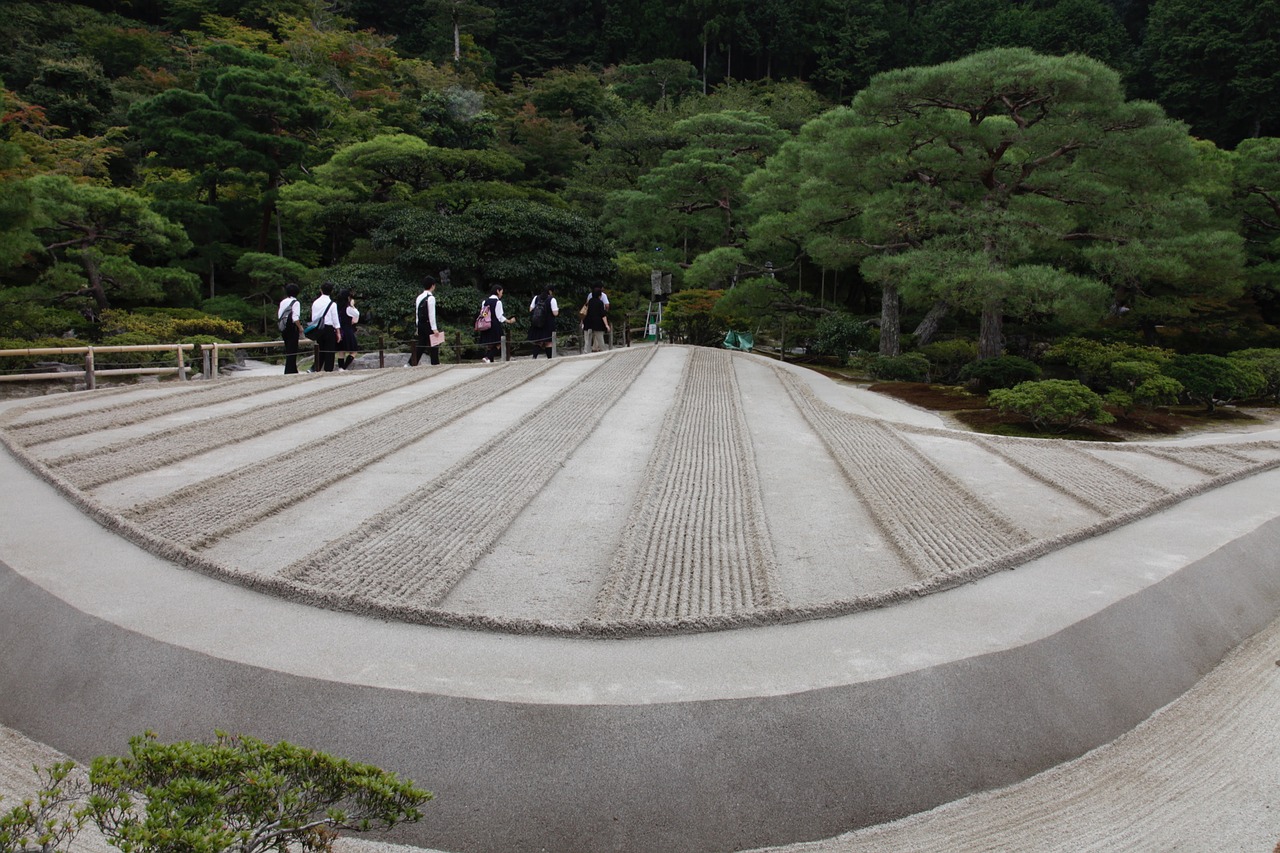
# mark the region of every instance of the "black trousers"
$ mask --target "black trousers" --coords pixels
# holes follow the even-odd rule
[[[337,345],[337,330],[329,325],[318,330],[317,343],[318,350],[314,370],[319,371],[332,372],[335,368],[335,357]]]
[[[413,345],[411,356],[409,362],[410,366],[417,366],[423,353],[428,354],[431,365],[440,365],[439,346],[432,347],[429,342],[430,330],[418,333]]]
[[[299,352],[299,343],[300,333],[296,323],[289,323],[283,331],[282,336],[285,344],[284,349],[285,355],[284,374],[298,374],[297,361],[297,356]]]

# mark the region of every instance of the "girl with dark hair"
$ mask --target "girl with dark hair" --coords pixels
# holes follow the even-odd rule
[[[501,299],[505,289],[500,285],[496,285],[491,289],[489,294],[482,303],[481,310],[482,316],[487,310],[490,321],[489,329],[480,330],[479,341],[485,348],[484,363],[490,363],[500,360],[500,346],[503,333],[503,325],[515,322],[513,318],[506,318]]]
[[[340,326],[340,340],[337,345],[339,353],[346,353],[345,358],[339,355],[337,367],[341,370],[346,370],[350,368],[356,354],[359,350],[355,327],[359,320],[359,312],[354,303],[354,295],[351,289],[343,289],[338,294],[335,300],[338,306]]]
[[[530,327],[527,340],[534,346],[533,359],[545,350],[547,358],[552,358],[552,339],[559,311],[552,287],[548,285],[530,303]]]

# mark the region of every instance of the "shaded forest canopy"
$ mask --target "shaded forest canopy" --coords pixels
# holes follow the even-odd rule
[[[1175,326],[1189,346],[1246,330],[1235,344],[1270,341],[1280,320],[1275,241],[1280,231],[1276,145],[1280,104],[1280,0],[1203,4],[1189,0],[857,0],[470,2],[466,0],[99,0],[3,3],[9,42],[0,57],[0,340],[142,335],[155,330],[118,309],[193,321],[208,315],[258,328],[287,281],[312,289],[324,278],[361,293],[370,323],[401,335],[422,274],[450,271],[440,299],[447,318],[462,321],[480,289],[499,282],[522,299],[546,282],[574,295],[596,280],[643,301],[654,268],[675,273],[678,291],[756,283],[730,301],[722,319],[758,325],[765,316],[790,316],[797,330],[834,309],[880,315],[888,276],[897,278],[890,296],[914,323],[947,301],[946,320],[974,337],[991,301],[912,283],[930,264],[981,269],[985,286],[1005,274],[1090,298],[1001,304],[1002,315],[1055,332],[1105,324],[1148,337]],[[910,247],[908,270],[867,235],[829,226],[785,201],[793,175],[823,181],[815,158],[835,155],[815,143],[820,119],[851,108],[866,121],[874,87],[934,85],[892,76],[903,69],[950,68],[976,54],[1004,57],[1009,73],[1056,91],[1074,74],[1116,95],[1106,111],[1152,101],[1174,122],[1146,115],[1151,127],[1177,126],[1189,145],[1161,136],[1177,195],[1145,196],[1149,217],[1107,221],[1107,241],[1152,247],[1145,254],[1089,248],[1070,257],[1043,240],[1060,215],[1035,207],[1036,237],[1004,231],[1003,250],[958,245],[962,229],[1003,228],[989,208],[981,218],[952,215],[974,200],[956,188],[946,224],[934,213],[919,219],[933,230]],[[894,184],[894,206],[925,185],[941,199],[935,164],[920,163],[911,182]],[[905,214],[875,194],[853,220]],[[1022,135],[1003,141],[1014,159],[1034,141]],[[1069,55],[1096,61],[1086,66],[1043,65]],[[1009,117],[970,115],[983,132]],[[1029,210],[1011,194],[1005,223]],[[1063,109],[1103,110],[1095,102],[1065,100]],[[202,331],[223,338],[229,329],[212,322]],[[1029,48],[1028,60],[1000,50]],[[1068,228],[1058,239],[1085,242]]]

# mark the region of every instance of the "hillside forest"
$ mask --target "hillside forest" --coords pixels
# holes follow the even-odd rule
[[[424,274],[438,275],[445,325],[466,330],[486,289],[503,284],[517,315],[544,285],[573,307],[596,281],[636,326],[645,317],[654,271],[671,275],[665,325],[676,340],[716,345],[731,328],[811,353],[866,353],[890,363],[923,351],[936,366],[941,346],[962,362],[1039,356],[1056,343],[1215,356],[1280,347],[1280,0],[625,0],[96,0],[80,2],[5,2],[0,83],[0,346],[272,338],[282,286],[297,282],[308,299],[324,280],[357,293],[364,328],[396,346],[412,337],[412,306]]]

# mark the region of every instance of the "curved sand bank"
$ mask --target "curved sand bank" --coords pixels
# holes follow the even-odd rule
[[[121,460],[130,474],[89,487],[55,476],[60,492],[7,458],[0,601],[0,720],[80,758],[119,750],[129,735],[149,726],[165,737],[205,737],[215,726],[311,744],[406,773],[438,793],[431,820],[405,836],[444,849],[722,850],[832,836],[1025,778],[1115,738],[1179,695],[1280,610],[1278,478],[1268,434],[1118,449],[1065,446],[1059,451],[943,431],[911,409],[889,425],[867,418],[861,396],[817,378],[796,384],[759,360],[711,354],[710,383],[692,385],[689,351],[668,348],[545,365],[410,371],[300,381],[243,380],[245,396],[187,408],[192,389],[162,389],[115,408],[125,394],[74,402],[131,423],[31,441],[59,404],[10,416],[8,435],[28,462],[73,472],[77,457]],[[336,596],[417,596],[443,579],[449,591],[432,607],[478,626],[499,619],[504,632],[460,631],[313,608],[186,571],[89,521],[67,496],[177,548],[226,561],[253,578],[294,565],[291,583],[322,577]],[[487,545],[462,536],[459,555],[476,554],[457,579],[437,553],[405,563],[402,544],[390,548],[387,565],[410,566],[393,589],[313,555],[351,538],[353,565],[376,566],[370,526],[427,547],[417,514],[438,525],[443,505],[472,519],[495,518]],[[320,495],[305,487],[266,512],[238,499],[252,467],[289,479],[326,436],[365,435],[372,450]],[[217,416],[222,429],[297,400],[374,381],[390,387],[340,408],[194,455],[191,423]],[[534,454],[516,454],[529,472],[482,465],[480,502],[440,495],[445,472],[469,476],[481,454],[516,443],[522,431],[562,456],[549,473]],[[1018,570],[876,609],[839,614],[828,607],[993,565],[1031,546]],[[528,375],[473,413],[447,420],[439,394],[523,369]],[[604,412],[554,409],[547,401],[581,387],[608,365],[595,388],[617,395]],[[639,636],[592,642],[572,635],[625,607],[641,615],[609,617]],[[690,633],[686,629],[748,624],[781,602],[800,618],[733,631]],[[680,517],[643,524],[651,493],[689,502]],[[672,529],[723,531],[734,559],[695,536],[667,538]],[[162,467],[142,466],[130,446],[178,447]],[[973,519],[954,551],[934,515]],[[395,431],[368,430],[425,400]],[[890,511],[864,495],[899,487]],[[920,472],[944,494],[917,499]],[[296,446],[310,448],[284,468],[268,467]],[[1063,531],[1102,531],[1074,542],[1054,541]],[[246,527],[194,540],[238,517]],[[979,525],[990,524],[998,548],[984,547]]]

